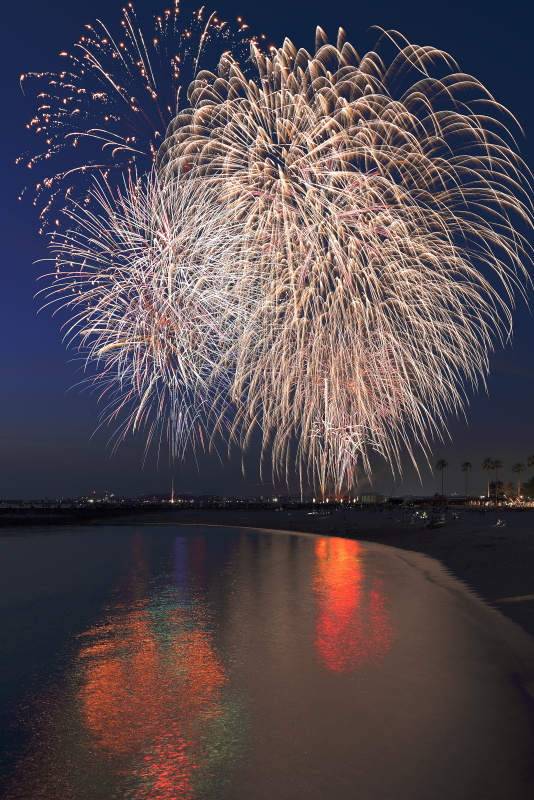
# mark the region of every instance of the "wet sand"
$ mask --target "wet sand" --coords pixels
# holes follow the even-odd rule
[[[361,510],[339,509],[328,515],[319,513],[311,515],[305,511],[233,510],[188,509],[176,511],[145,512],[132,516],[94,520],[93,524],[132,525],[185,524],[220,525],[278,530],[289,530],[338,536],[383,544],[428,555],[440,561],[446,569],[493,606],[534,636],[534,509],[521,511],[486,511],[483,516],[477,511],[458,511],[458,520],[453,520],[451,511],[446,514],[446,526],[428,531],[422,521],[412,522],[412,516],[401,511],[382,512],[365,509]],[[499,518],[506,523],[503,527],[496,525]]]

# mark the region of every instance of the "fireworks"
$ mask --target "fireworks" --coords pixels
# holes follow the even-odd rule
[[[232,223],[207,183],[191,180],[182,188],[180,180],[162,184],[152,171],[147,178],[127,185],[119,195],[104,184],[92,190],[90,208],[74,207],[70,212],[72,228],[55,236],[52,250],[56,265],[53,286],[46,290],[50,303],[68,307],[72,318],[65,337],[79,348],[88,362],[96,365],[96,375],[88,380],[97,386],[105,402],[104,420],[121,420],[118,439],[131,429],[146,427],[149,443],[158,432],[170,441],[174,456],[181,456],[188,442],[203,441],[205,420],[218,409],[230,386],[229,369],[236,357],[241,331],[250,324],[250,310],[244,303],[258,304],[253,287],[244,291],[242,259],[255,260],[256,253],[244,250],[240,241],[241,225]]]
[[[132,4],[128,2],[116,31],[99,21],[88,25],[71,53],[64,50],[60,55],[66,64],[61,71],[22,75],[21,82],[25,92],[35,91],[38,107],[27,127],[36,133],[43,145],[42,151],[28,159],[20,158],[37,177],[35,204],[42,204],[41,215],[43,227],[61,225],[62,211],[71,199],[89,202],[88,197],[95,176],[120,184],[129,172],[149,171],[168,125],[177,112],[182,92],[196,73],[204,58],[217,62],[222,51],[229,46],[235,52],[248,51],[251,40],[246,24],[231,25],[201,8],[187,21],[180,18],[179,1],[175,0],[173,7],[155,18],[154,30],[147,35],[139,24]]]
[[[300,468],[323,486],[351,484],[359,465],[370,472],[369,452],[376,451],[396,468],[403,449],[428,448],[430,438],[444,430],[446,416],[462,411],[467,389],[484,380],[493,335],[501,336],[510,320],[508,306],[517,274],[523,273],[524,242],[513,221],[530,224],[530,207],[510,135],[500,120],[503,111],[475,79],[460,73],[449,56],[429,48],[400,43],[389,66],[375,51],[360,59],[341,31],[336,49],[318,29],[317,51],[313,57],[288,41],[268,57],[253,47],[255,79],[250,80],[231,56],[223,56],[217,75],[202,71],[188,89],[190,108],[176,115],[158,157],[159,174],[166,180],[187,166],[187,178],[204,180],[218,190],[230,218],[243,223],[245,247],[254,241],[263,251],[244,286],[261,283],[263,300],[254,313],[254,328],[244,330],[231,397],[237,408],[234,431],[245,442],[256,425],[263,431],[264,455],[271,454],[275,475],[292,470],[294,446]]]
[[[398,34],[384,34],[374,51],[360,58],[341,32],[334,48],[319,28],[314,56],[288,42],[265,56],[254,44],[247,72],[232,53],[223,53],[216,75],[201,69],[187,91],[188,106],[176,114],[157,153],[156,172],[120,191],[98,188],[85,203],[70,206],[71,229],[54,240],[58,270],[52,296],[74,311],[70,337],[98,367],[97,381],[109,399],[106,416],[123,419],[121,431],[148,424],[149,441],[159,429],[170,439],[174,453],[181,456],[188,441],[222,432],[244,449],[256,428],[263,438],[263,462],[270,461],[274,475],[289,477],[294,468],[321,488],[351,486],[361,469],[370,474],[373,451],[398,470],[405,451],[414,459],[445,431],[447,416],[462,413],[469,391],[484,382],[493,340],[509,333],[514,291],[523,284],[530,251],[524,236],[532,222],[528,183],[508,127],[513,121],[474,78],[462,74],[448,54],[406,43]],[[120,149],[130,167],[138,148],[125,138]],[[106,146],[116,140],[108,131]]]

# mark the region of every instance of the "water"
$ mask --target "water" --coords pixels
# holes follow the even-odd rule
[[[530,643],[506,621],[429,567],[432,562],[343,539],[192,526],[142,526],[19,532],[0,537],[2,633],[1,727],[6,731],[2,768],[6,800],[374,800],[492,800],[532,798],[534,791],[531,763],[534,738],[525,686]]]

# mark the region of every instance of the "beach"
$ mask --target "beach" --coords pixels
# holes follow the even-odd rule
[[[353,509],[336,508],[329,513],[289,510],[241,509],[235,510],[193,509],[142,511],[138,514],[93,520],[93,524],[139,525],[197,524],[281,530],[336,536],[378,543],[424,554],[436,559],[454,576],[464,582],[470,589],[526,630],[529,634],[534,635],[534,509],[516,510],[486,510],[483,514],[476,510],[447,511],[443,527],[427,530],[425,521],[404,509],[378,510],[373,508]]]

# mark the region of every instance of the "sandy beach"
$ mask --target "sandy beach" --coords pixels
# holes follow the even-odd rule
[[[412,514],[401,510],[377,511],[370,509],[347,509],[335,509],[329,514],[292,510],[226,510],[190,509],[141,513],[135,516],[124,516],[95,520],[93,524],[133,525],[187,524],[216,525],[297,531],[326,535],[334,535],[383,544],[425,554],[438,560],[456,577],[460,579],[485,600],[534,635],[534,510],[510,511],[486,511],[483,515],[476,510],[460,510],[455,520],[451,511],[446,513],[446,523],[443,527],[427,530],[423,520],[413,521]]]

